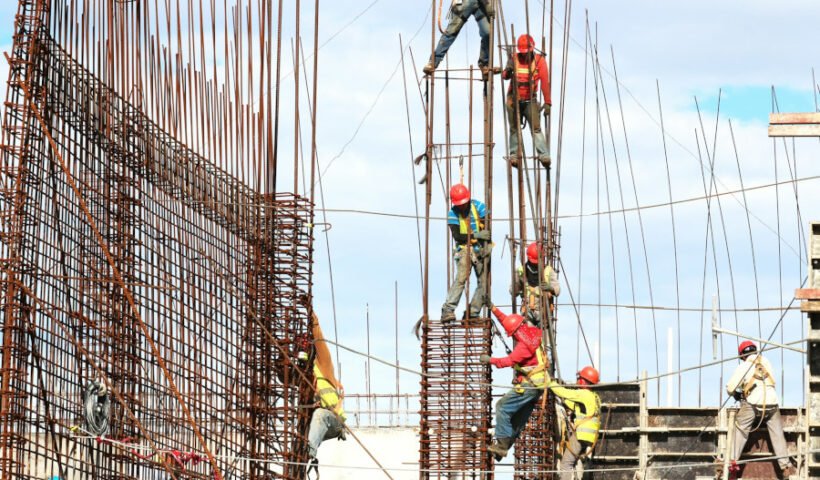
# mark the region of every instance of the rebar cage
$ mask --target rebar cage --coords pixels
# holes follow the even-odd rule
[[[312,378],[302,359],[310,318],[313,206],[310,200],[292,193],[260,194],[167,133],[119,91],[110,87],[54,41],[49,33],[50,2],[21,0],[16,20],[0,164],[0,256],[2,295],[0,437],[0,478],[134,478],[305,478],[306,441]],[[93,380],[105,384],[111,405],[107,432],[92,432],[84,419],[83,392]]]

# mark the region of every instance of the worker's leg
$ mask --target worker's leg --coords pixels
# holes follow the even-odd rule
[[[479,253],[472,256],[472,263],[477,279],[475,291],[472,294],[470,305],[470,317],[475,318],[480,316],[482,307],[486,304],[486,278],[485,265],[488,265],[489,259],[484,257],[490,255],[491,246],[486,245],[481,248]]]
[[[520,123],[519,117],[517,114],[514,104],[510,98],[508,98],[507,102],[505,102],[508,118],[509,137],[508,144],[508,152],[509,156],[516,156],[518,153],[519,144],[518,131]],[[513,97],[511,93],[509,97]]]
[[[515,434],[515,427],[513,422],[513,418],[519,410],[523,407],[530,401],[532,397],[528,390],[524,390],[521,394],[514,389],[510,389],[496,404],[496,417],[495,434],[496,438],[514,438]]]
[[[478,63],[479,66],[485,66],[489,64],[489,54],[490,32],[490,25],[489,20],[480,8],[477,8],[473,14],[478,26],[481,39],[480,53]]]
[[[778,406],[768,407],[766,423],[771,443],[776,457],[781,457],[777,460],[782,469],[790,465],[789,453],[784,434],[782,421]]]
[[[577,439],[575,434],[572,433],[562,454],[560,465],[560,480],[573,480],[574,477],[575,467],[581,455],[583,447]]]
[[[531,385],[527,384],[522,396],[528,399],[515,413],[512,417],[511,421],[513,432],[513,440],[517,439],[521,432],[525,428],[529,418],[543,391],[538,389],[534,389]]]
[[[434,66],[438,66],[455,40],[459,33],[465,22],[464,18],[462,18],[462,9],[454,6],[452,9],[452,14],[450,20],[444,33],[440,39],[435,50],[433,62]]]
[[[739,459],[742,453],[752,426],[756,418],[756,415],[753,407],[745,401],[743,401],[735,419],[735,433],[734,438],[733,453],[730,460],[735,460]]]
[[[442,317],[449,313],[450,315],[454,312],[460,301],[464,290],[466,281],[469,276],[471,266],[471,262],[469,248],[465,247],[454,253],[454,259],[456,267],[456,273],[452,284],[448,292],[446,300],[442,308]]]
[[[308,436],[309,444],[309,456],[313,459],[316,455],[319,447],[323,440],[337,437],[341,434],[343,427],[335,414],[324,408],[317,408],[312,415]]]
[[[533,100],[527,103],[527,108],[525,108],[523,113],[531,129],[536,153],[539,158],[549,156],[544,135],[541,129],[541,117],[540,104],[537,100]]]

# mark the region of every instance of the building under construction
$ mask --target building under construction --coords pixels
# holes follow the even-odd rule
[[[321,186],[317,141],[320,3],[316,2],[158,2],[119,0],[18,0],[3,116],[0,161],[0,310],[2,314],[0,373],[0,479],[182,479],[309,479],[308,432],[315,390],[313,372],[314,245],[326,220],[316,220],[317,188]],[[485,69],[446,62],[426,76],[400,58],[409,129],[422,138],[410,156],[422,171],[418,225],[421,315],[416,325],[418,366],[399,366],[398,306],[394,363],[371,354],[368,322],[367,351],[327,338],[331,348],[344,348],[366,361],[367,392],[347,395],[351,441],[330,448],[356,449],[357,477],[343,476],[344,466],[319,464],[325,478],[556,479],[562,450],[558,407],[551,394],[538,403],[507,464],[492,459],[494,404],[505,380],[480,358],[508,345],[486,307],[494,303],[519,312],[521,297],[497,293],[517,279],[529,243],[540,245],[540,266],[561,273],[565,294],[543,299],[540,311],[551,376],[562,377],[559,351],[571,350],[601,368],[600,352],[592,353],[581,317],[594,308],[599,312],[598,340],[603,339],[601,308],[611,308],[618,323],[619,302],[586,304],[561,256],[565,237],[557,207],[562,166],[569,30],[573,3],[523,5],[524,29],[505,19],[505,1],[489,0],[489,62]],[[585,478],[714,479],[716,465],[728,465],[736,409],[702,405],[682,406],[681,301],[677,299],[677,368],[661,372],[653,293],[641,207],[629,208],[602,204],[593,215],[579,208],[581,231],[586,216],[609,220],[613,286],[618,284],[612,216],[622,214],[629,259],[640,257],[639,246],[627,243],[639,222],[654,338],[654,362],[635,358],[635,377],[611,368],[598,392],[602,400],[600,441],[584,466]],[[750,337],[773,348],[797,350],[804,366],[804,405],[782,409],[787,440],[801,479],[820,478],[820,317],[820,224],[814,223],[801,235],[808,255],[798,254],[805,282],[780,287],[797,291],[788,306],[777,305],[778,327],[797,299],[808,318],[801,342],[787,343],[763,332]],[[438,316],[438,290],[458,275],[451,262],[453,245],[437,211],[449,208],[446,192],[462,182],[487,204],[496,250],[506,249],[509,266],[486,267],[486,286],[501,285],[478,317],[447,323]],[[519,104],[515,82],[498,75],[522,33],[530,34],[549,63],[554,105],[551,113],[538,112],[551,162],[539,162],[533,124],[508,124],[505,108]],[[597,154],[614,135],[609,110],[622,93],[604,90],[610,72],[602,66],[587,22],[586,42],[597,113]],[[703,292],[709,264],[716,278],[722,263],[715,242],[721,195],[704,127],[700,126],[711,178],[702,172],[709,213]],[[764,429],[753,433],[742,462],[743,479],[777,478],[779,471]],[[774,114],[769,133],[774,139],[820,136],[818,114]],[[391,462],[368,433],[368,427],[412,428],[413,454]],[[719,312],[743,312],[737,305],[707,305],[699,292],[701,323],[711,313],[711,328],[700,336],[714,339],[716,358],[720,334],[739,334],[720,327]],[[395,368],[395,390],[370,389],[371,359]],[[441,2],[431,2],[429,24],[431,53],[448,20]],[[661,382],[678,382],[678,404],[661,400]],[[399,372],[418,376],[418,391],[400,393]],[[416,86],[423,123],[411,124],[409,100]],[[505,155],[512,134],[520,138],[518,166]],[[636,357],[639,344],[635,279],[631,277]],[[561,332],[578,329],[577,344],[561,343]],[[615,176],[603,162],[596,189]],[[633,354],[618,338],[617,361]],[[605,271],[598,243],[598,291]],[[470,278],[465,287],[467,303],[476,289]],[[742,212],[750,214],[741,178]]]

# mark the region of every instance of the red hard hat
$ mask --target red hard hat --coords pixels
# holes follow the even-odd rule
[[[523,316],[516,314],[510,314],[503,318],[501,322],[508,336],[512,336],[518,329],[522,324],[524,320]]]
[[[517,43],[517,49],[519,53],[529,53],[534,50],[535,42],[532,36],[524,34],[519,37]]]
[[[534,242],[527,246],[526,252],[527,258],[530,263],[538,263],[539,247],[538,243]]]
[[[590,366],[586,366],[577,373],[577,377],[584,380],[590,384],[598,384],[600,379],[599,373],[594,367]]]
[[[451,187],[450,192],[450,196],[451,202],[453,206],[460,206],[465,204],[470,201],[470,191],[465,185],[461,184],[456,184]]]
[[[757,347],[754,342],[750,341],[751,340],[746,340],[741,343],[738,347],[738,355],[742,355],[750,353],[757,350]]]

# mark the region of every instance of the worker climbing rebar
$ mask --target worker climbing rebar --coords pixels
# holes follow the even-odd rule
[[[522,314],[526,315],[529,321],[537,325],[541,325],[541,291],[547,292],[547,306],[553,296],[560,296],[560,284],[558,276],[550,265],[544,265],[543,270],[543,277],[539,281],[539,245],[536,241],[527,246],[526,253],[527,261],[522,265],[517,266],[517,277],[512,289],[513,295],[522,297]]]
[[[313,369],[316,407],[312,414],[308,434],[308,452],[311,463],[311,469],[317,469],[318,463],[316,458],[319,447],[323,441],[335,438],[346,440],[344,423],[346,418],[343,406],[343,387],[334,374],[332,359],[316,315],[312,317],[312,327],[315,349],[315,356],[313,362]]]
[[[478,24],[481,40],[481,46],[478,65],[483,75],[487,75],[489,67],[490,24],[495,14],[493,3],[496,0],[453,0],[448,13],[449,21],[447,26],[427,64],[423,68],[423,72],[427,75],[432,74],[438,66],[457,37],[462,28],[472,15]]]
[[[549,75],[547,64],[543,56],[535,52],[535,40],[527,34],[518,37],[515,54],[511,54],[502,73],[502,78],[514,80],[509,85],[506,103],[509,127],[508,157],[511,165],[518,168],[522,156],[521,139],[519,134],[523,129],[522,125],[524,121],[531,127],[537,158],[545,168],[550,166],[551,158],[545,136],[541,129],[541,111],[548,117],[551,109],[551,93]],[[539,86],[543,97],[543,105],[538,98]]]
[[[512,337],[516,342],[513,351],[505,357],[496,358],[485,354],[480,357],[480,362],[491,364],[497,368],[512,367],[517,373],[514,385],[496,404],[496,419],[495,434],[496,442],[488,448],[488,452],[494,455],[497,461],[504,458],[526,425],[529,418],[546,385],[548,362],[542,343],[542,333],[541,329],[527,322],[522,315],[514,314],[506,315],[494,305],[491,311],[501,323],[508,337]]]
[[[477,284],[469,306],[469,318],[480,317],[481,310],[486,304],[486,277],[489,266],[488,260],[492,247],[490,232],[485,223],[488,213],[485,203],[471,198],[469,189],[464,184],[455,184],[450,191],[450,198],[452,206],[448,214],[447,222],[456,245],[453,252],[453,256],[456,267],[456,275],[448,291],[447,297],[442,307],[441,321],[445,323],[452,322],[456,318],[454,313],[464,291],[471,269],[475,270]],[[467,310],[463,318],[468,316]]]
[[[729,478],[735,478],[740,472],[740,467],[736,462],[740,458],[753,425],[756,430],[765,423],[768,430],[773,451],[780,467],[782,478],[786,478],[797,473],[790,460],[779,409],[779,400],[775,387],[775,382],[771,363],[759,353],[756,344],[748,340],[739,345],[738,352],[741,362],[736,368],[726,385],[726,392],[740,402],[740,408],[736,415],[734,441],[729,470]],[[717,469],[718,478],[722,478],[722,465]]]

